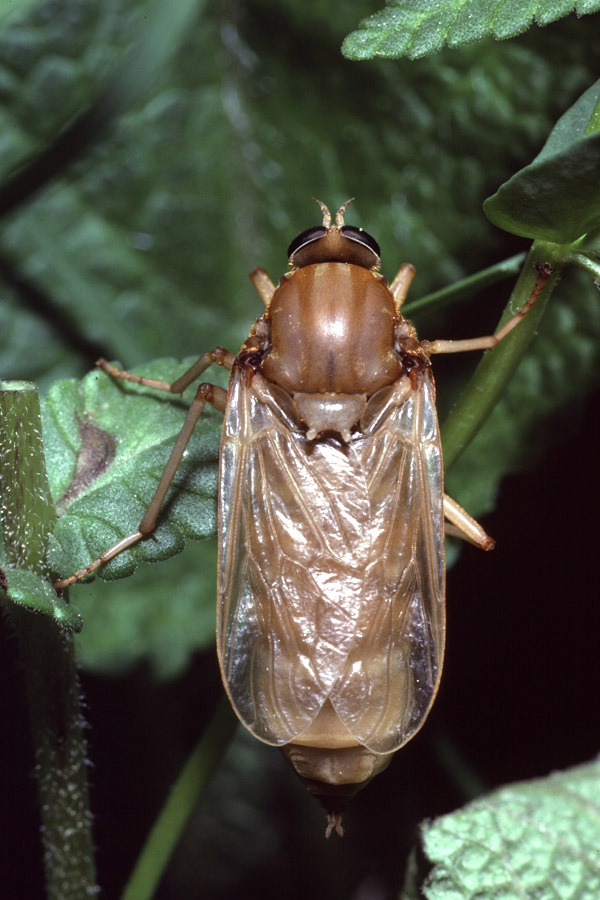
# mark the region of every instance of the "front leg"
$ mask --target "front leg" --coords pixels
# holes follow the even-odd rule
[[[528,299],[522,307],[494,334],[472,339],[423,341],[422,348],[429,356],[438,353],[455,353],[469,351],[493,349],[518,325],[531,309],[541,294],[546,283],[555,270],[549,264],[545,263],[536,265],[538,276]]]
[[[97,361],[96,365],[112,377],[118,378],[156,389],[176,394],[181,393],[208,368],[211,364],[215,363],[231,371],[236,356],[222,347],[218,347],[205,353],[182,375],[173,383],[139,376],[129,372],[119,369],[111,363],[102,358]]]
[[[272,298],[276,288],[267,273],[265,269],[261,267],[256,267],[250,274],[250,278],[253,284],[265,306],[268,309]]]

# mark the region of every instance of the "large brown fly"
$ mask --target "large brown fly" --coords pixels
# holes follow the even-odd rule
[[[161,506],[194,429],[207,402],[224,413],[220,461],[217,647],[224,685],[237,716],[256,738],[279,748],[329,813],[328,830],[340,830],[344,803],[382,769],[423,724],[438,690],[444,651],[444,520],[454,531],[485,550],[494,544],[477,522],[444,493],[441,448],[430,359],[433,354],[487,349],[496,346],[522,319],[540,294],[551,270],[541,266],[533,292],[524,307],[493,336],[457,341],[419,341],[411,323],[402,317],[401,308],[416,270],[404,263],[390,285],[379,272],[380,250],[372,236],[343,222],[347,203],[336,212],[335,223],[322,203],[323,223],[300,234],[289,247],[289,269],[276,288],[262,268],[250,276],[266,308],[237,355],[220,348],[207,352],[173,384],[135,376],[101,360],[99,366],[113,376],[179,394],[215,362],[231,372],[228,391],[206,382],[199,386],[154,497],[137,529],[56,588],[66,588],[154,530]]]

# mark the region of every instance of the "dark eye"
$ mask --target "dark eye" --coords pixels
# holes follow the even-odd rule
[[[300,249],[300,248],[321,238],[327,233],[327,229],[323,226],[317,226],[304,231],[293,240],[289,246],[288,251],[288,258],[289,258]]]
[[[380,247],[373,237],[362,229],[352,226],[343,226],[341,230],[342,235],[351,240],[364,245],[374,252],[379,258],[381,255]]]

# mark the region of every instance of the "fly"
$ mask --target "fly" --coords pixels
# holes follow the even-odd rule
[[[231,372],[228,391],[208,383],[200,383],[155,495],[137,529],[56,588],[66,588],[154,530],[163,501],[206,402],[224,413],[219,476],[219,556],[217,648],[224,685],[238,718],[257,739],[279,748],[312,793],[320,799],[328,813],[327,836],[334,828],[341,834],[341,815],[346,801],[388,765],[393,754],[413,737],[425,720],[438,690],[444,653],[445,617],[444,532],[446,528],[488,551],[495,544],[481,526],[444,493],[441,448],[430,359],[433,354],[493,348],[518,324],[538,298],[552,270],[543,265],[527,304],[494,335],[460,341],[421,341],[401,310],[416,269],[404,263],[390,285],[379,272],[380,246],[367,232],[343,222],[349,200],[337,211],[333,225],[329,210],[319,200],[324,222],[300,234],[288,247],[289,269],[276,288],[263,268],[254,269],[250,277],[266,308],[236,356],[220,347],[204,354],[173,384],[132,375],[101,359],[98,364],[108,374],[176,394],[182,392],[214,362]]]

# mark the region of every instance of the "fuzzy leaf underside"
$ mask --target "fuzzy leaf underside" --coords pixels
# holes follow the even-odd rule
[[[43,407],[43,423],[50,487],[58,507],[67,506],[55,529],[48,560],[54,572],[64,577],[85,566],[115,542],[136,530],[140,519],[152,497],[186,413],[187,406],[173,395],[119,382],[99,371],[93,371],[79,383],[74,380],[59,382],[53,386]],[[165,559],[182,550],[187,537],[199,539],[212,535],[216,528],[216,507],[215,503],[220,422],[218,414],[207,412],[197,427],[164,505],[154,539],[148,537],[103,566],[100,573],[104,579],[120,578],[132,573],[140,560],[153,562]],[[192,361],[177,363],[171,360],[161,360],[140,369],[137,373],[172,382]],[[88,463],[87,484],[85,468],[77,464],[79,451],[86,443]]]
[[[187,538],[203,539],[214,534],[216,526],[216,488],[221,416],[208,407],[198,424],[156,530],[156,541],[149,537],[99,569],[100,579],[119,579],[134,574],[108,591],[97,581],[74,589],[85,626],[77,638],[77,655],[82,666],[100,672],[120,673],[143,659],[149,663],[158,678],[172,678],[185,668],[192,654],[214,642],[214,609],[216,590],[216,548],[214,542],[203,540],[183,553]],[[63,517],[59,519],[50,549],[50,563],[59,575],[67,576],[94,559],[114,541],[134,530],[152,495],[185,416],[192,389],[183,403],[180,397],[114,380],[100,371],[92,371],[80,382],[73,379],[55,383],[42,407],[47,464],[51,488],[59,508],[67,504]],[[141,374],[171,382],[195,360],[191,358],[180,363],[163,359],[136,370]],[[88,468],[98,476],[73,497],[82,484],[80,447],[91,439],[92,451],[87,454]],[[163,561],[159,578],[154,568],[137,563]],[[105,469],[102,456],[109,459]]]
[[[342,53],[350,59],[361,60],[377,57],[394,58],[405,56],[414,59],[436,53],[445,45],[456,47],[486,38],[507,39],[522,33],[533,23],[543,26],[555,21],[575,11],[578,16],[596,12],[600,7],[597,0],[529,0],[446,0],[398,0],[362,21],[358,29],[347,36],[342,45]]]
[[[493,223],[507,231],[521,236],[562,244],[572,242],[600,226],[600,133],[585,133],[600,98],[600,81],[596,81],[557,122],[541,152],[531,164],[522,169],[501,186],[484,204],[484,212]]]
[[[50,616],[61,627],[68,631],[79,632],[82,627],[82,620],[78,611],[63,599],[57,596],[50,583],[45,579],[28,570],[7,567],[2,569],[2,585],[0,593],[5,592],[6,599],[27,608],[33,612]]]
[[[422,827],[423,849],[433,868],[422,890],[427,900],[474,900],[485,897],[501,897],[505,900],[521,900],[525,897],[535,897],[539,900],[594,900],[600,895],[600,868],[598,864],[598,848],[600,844],[600,761],[596,761],[537,780],[510,785],[477,800],[459,810]]]

